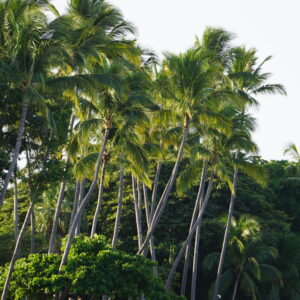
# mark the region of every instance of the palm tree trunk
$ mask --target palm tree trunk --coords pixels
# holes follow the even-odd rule
[[[29,105],[28,100],[23,100],[22,105],[22,109],[20,123],[17,135],[17,138],[13,155],[4,183],[1,193],[0,198],[0,209],[2,208],[3,202],[5,198],[7,189],[14,170],[17,163],[17,158],[18,160],[21,145],[22,141],[22,137],[24,132],[25,124],[26,119]]]
[[[189,123],[190,121],[188,116],[186,116],[182,140],[181,143],[175,164],[168,182],[161,197],[152,219],[150,228],[147,233],[147,235],[144,242],[142,246],[137,253],[138,254],[142,254],[144,251],[152,235],[158,224],[158,223],[166,205],[173,186],[176,179],[177,174],[183,153],[187,138],[189,130]]]
[[[204,196],[205,186],[205,182],[207,170],[208,162],[206,159],[203,164],[202,173],[196,200],[191,221],[190,224],[189,233],[190,233],[193,226],[197,217],[199,211],[201,207],[200,203],[202,202]],[[184,296],[186,291],[187,278],[189,263],[190,248],[190,244],[188,244],[185,253],[185,259],[183,273],[182,278],[181,291],[181,295]]]
[[[61,210],[62,200],[63,202],[65,192],[66,180],[64,180],[62,181],[60,189],[58,199],[55,212],[54,219],[51,232],[49,244],[48,254],[50,254],[54,252],[54,248],[56,236],[58,225],[59,217]]]
[[[18,255],[20,248],[21,243],[25,234],[26,229],[29,222],[30,216],[32,215],[33,207],[34,206],[33,203],[31,203],[26,215],[16,243],[11,261],[9,266],[8,273],[3,289],[2,293],[1,300],[6,300],[9,288],[11,278],[14,268],[15,263],[18,257]]]
[[[201,224],[203,215],[205,211],[208,200],[209,200],[213,185],[214,176],[213,172],[210,177],[210,178],[205,198],[202,205],[198,216],[187,238],[183,244],[173,264],[166,282],[166,288],[170,288],[175,272],[181,259],[185,252],[187,246],[191,241],[195,232],[200,224]]]
[[[200,237],[201,225],[202,221],[201,221],[198,226],[196,230],[194,248],[193,265],[192,272],[192,276],[191,295],[191,300],[195,300],[196,296],[196,285],[197,277],[198,265],[199,249]],[[203,179],[203,189],[201,197],[200,195],[199,208],[199,214],[202,206],[205,184],[205,176]],[[206,166],[207,168],[207,163]]]
[[[29,193],[30,203],[33,203],[33,199],[32,182],[32,178],[31,163],[30,158],[31,160],[30,153],[30,149],[27,148],[29,147],[26,147],[26,154],[28,173],[28,181]],[[31,249],[30,253],[34,253],[35,251],[35,221],[34,208],[31,213],[30,219],[31,227]],[[27,140],[27,146],[29,145],[29,140]]]
[[[222,249],[221,253],[218,267],[216,280],[214,288],[213,296],[213,300],[218,300],[218,296],[220,288],[221,280],[221,276],[223,269],[224,261],[226,253],[228,242],[230,230],[230,226],[233,214],[235,201],[236,197],[236,192],[235,194],[238,176],[238,170],[236,167],[234,171],[233,184],[233,190],[231,193],[231,197],[229,209],[227,222],[223,240]],[[238,158],[238,153],[237,156]]]
[[[84,198],[84,194],[85,190],[86,179],[85,178],[81,181],[79,194],[78,201],[78,207],[77,212],[79,209],[80,205],[82,202]],[[80,233],[81,227],[82,215],[83,211],[80,215],[79,220],[78,220],[75,232],[75,236],[78,236]]]
[[[147,222],[147,230],[150,230],[150,226],[153,219],[154,213],[156,208],[156,204],[157,192],[159,180],[162,164],[159,160],[158,163],[157,168],[154,180],[153,188],[152,192],[151,209],[149,221],[149,225]],[[148,250],[149,243],[148,243],[144,251],[144,255],[146,256],[146,253]],[[150,240],[150,244],[152,243],[153,245],[153,237],[151,237]],[[154,247],[155,246],[151,247],[154,248]],[[155,271],[154,271],[155,273],[157,272]],[[151,240],[152,238],[152,242]],[[169,185],[169,182],[168,183]],[[151,249],[150,250],[151,252]],[[155,249],[154,250],[155,252]]]
[[[237,293],[237,291],[240,280],[241,273],[239,272],[236,279],[233,292],[232,299],[233,300],[235,300]]]
[[[53,253],[57,231],[60,213],[61,213],[61,208],[65,193],[65,189],[67,181],[67,180],[68,179],[64,178],[61,184],[57,202],[54,218],[50,237],[48,253],[49,254]],[[76,116],[72,115],[70,120],[68,137],[70,138],[71,137],[74,123],[75,117]],[[68,164],[69,164],[69,158],[67,157],[64,173],[66,173]]]
[[[78,179],[76,182],[74,198],[72,211],[70,219],[68,234],[69,234],[70,230],[76,214],[78,209],[78,201],[80,189],[80,182]]]
[[[99,186],[99,190],[98,194],[97,205],[94,216],[93,221],[91,232],[91,238],[93,238],[96,232],[96,230],[98,218],[101,208],[103,196],[103,192],[104,180],[105,172],[107,161],[105,158],[102,165],[101,172]]]
[[[92,183],[85,197],[80,205],[70,229],[68,238],[62,258],[59,270],[59,273],[67,261],[69,253],[74,236],[76,227],[77,227],[79,220],[80,217],[91,197],[93,192],[97,185],[98,174],[99,172],[103,157],[105,151],[107,146],[109,134],[109,128],[106,128],[104,136],[104,139],[102,147],[98,157],[94,175],[94,178]]]
[[[145,203],[146,219],[148,228],[149,228],[151,221],[151,217],[149,209],[148,193],[147,188],[145,184],[143,184],[144,201]],[[154,241],[152,236],[150,239],[150,249],[151,257],[152,261],[156,262],[156,257]],[[158,277],[158,271],[157,266],[154,266],[153,269],[153,273],[155,277]]]
[[[139,183],[137,183],[135,178],[133,174],[132,175],[132,181],[133,195],[135,211],[136,223],[138,239],[138,245],[139,249],[141,248],[143,241],[142,233],[141,214],[141,204],[139,187]]]
[[[124,183],[124,168],[123,161],[122,161],[124,157],[123,153],[121,153],[120,158],[121,159],[120,166],[120,177],[119,190],[118,201],[118,205],[115,223],[114,232],[112,242],[112,247],[115,248],[117,244],[119,231],[120,229],[120,223],[122,212],[123,195]]]
[[[19,207],[18,200],[18,188],[16,174],[15,172],[14,179],[14,224],[15,240],[17,241],[19,233],[19,222],[18,205]]]
[[[157,192],[159,180],[162,165],[163,164],[159,161],[157,165],[157,168],[154,180],[153,188],[152,192],[151,207],[151,213],[150,211],[151,220],[151,222],[155,211],[156,205]]]
[[[198,263],[199,250],[200,236],[200,232],[201,222],[197,227],[195,236],[194,251],[193,260],[192,275],[191,294],[191,300],[195,300],[196,298],[196,283],[197,279]]]
[[[30,220],[31,224],[31,249],[30,253],[34,253],[35,251],[35,219],[34,208],[32,211]]]

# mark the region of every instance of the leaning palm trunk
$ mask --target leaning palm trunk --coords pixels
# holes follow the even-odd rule
[[[157,168],[154,181],[152,193],[151,206],[151,213],[150,211],[151,218],[151,222],[155,211],[156,205],[157,192],[159,180],[162,165],[163,164],[159,161],[157,165]]]
[[[200,224],[201,224],[203,215],[205,211],[208,200],[209,200],[213,185],[214,175],[213,173],[211,174],[206,194],[206,195],[203,202],[198,216],[187,238],[183,244],[173,264],[166,282],[166,288],[170,288],[176,270],[181,259],[185,252],[187,245],[190,244],[190,243],[193,238],[195,232]]]
[[[206,173],[207,171],[208,162],[206,159],[203,164],[202,173],[196,200],[191,221],[190,224],[189,233],[190,233],[198,214],[199,209],[200,211],[202,201],[204,196],[205,186]],[[181,295],[184,296],[186,290],[187,278],[189,263],[190,248],[190,244],[188,244],[185,253],[185,259],[183,273],[182,278],[181,291]]]
[[[30,219],[31,214],[32,216],[33,207],[34,207],[33,203],[31,203],[26,215],[16,243],[11,261],[9,267],[8,272],[2,293],[1,300],[6,300],[9,288],[11,277],[14,270],[14,266],[17,259],[20,248],[21,243],[25,234],[26,229]]]
[[[132,175],[132,183],[133,193],[135,212],[136,223],[138,239],[138,244],[139,250],[141,247],[143,242],[142,231],[142,225],[141,220],[142,222],[141,211],[141,201],[140,196],[141,198],[140,188],[140,184],[136,182],[136,180],[133,174]]]
[[[74,236],[76,227],[77,227],[80,217],[91,197],[93,192],[97,185],[97,181],[99,172],[103,157],[108,141],[109,132],[109,128],[106,128],[104,136],[104,139],[102,147],[98,157],[96,166],[94,174],[94,178],[92,183],[85,197],[81,203],[77,212],[74,218],[74,220],[69,231],[69,235],[68,238],[62,258],[59,269],[59,271],[61,271],[63,266],[64,266],[67,261],[69,253]]]
[[[145,252],[144,251],[150,239],[158,224],[158,223],[166,205],[177,175],[182,156],[183,156],[184,146],[185,146],[189,130],[189,118],[190,117],[186,116],[185,124],[181,143],[175,164],[168,182],[161,197],[152,219],[151,224],[144,242],[142,246],[137,253],[137,254],[141,254]]]
[[[17,135],[17,138],[13,155],[4,183],[1,193],[0,198],[0,209],[2,208],[3,202],[5,198],[7,189],[14,170],[17,163],[17,158],[18,160],[21,145],[22,141],[22,137],[24,132],[26,117],[27,117],[28,107],[29,104],[27,99],[24,99],[22,103],[22,107],[21,118],[19,127]]]
[[[49,254],[53,253],[54,249],[54,247],[57,231],[60,213],[61,213],[61,208],[65,193],[65,189],[67,181],[67,180],[68,179],[64,178],[61,184],[57,202],[54,218],[50,237],[48,253]],[[72,114],[70,121],[69,130],[69,137],[70,139],[72,132],[75,118]],[[67,167],[69,163],[69,158],[67,157],[65,168],[65,172],[63,173],[66,173]]]
[[[151,221],[151,217],[149,209],[148,193],[147,188],[145,184],[143,184],[143,189],[145,206],[146,218],[148,228],[149,228]],[[156,257],[154,241],[152,236],[150,239],[150,249],[151,257],[152,261],[156,262]],[[158,277],[158,273],[157,266],[154,266],[153,269],[153,273],[155,277]]]
[[[214,288],[213,296],[213,300],[218,300],[218,296],[220,288],[221,280],[221,276],[223,269],[224,261],[226,253],[228,242],[230,230],[230,226],[233,214],[236,196],[235,192],[237,183],[238,175],[238,170],[236,167],[234,171],[233,184],[233,189],[231,193],[231,197],[229,209],[227,222],[223,240],[222,249],[221,253],[218,267],[216,280]]]
[[[81,181],[79,194],[78,201],[78,207],[77,212],[79,209],[80,205],[82,202],[84,198],[85,187],[86,183],[86,179],[85,178]],[[77,226],[75,231],[75,235],[78,236],[80,233],[81,227],[82,215],[83,211],[80,215],[79,219],[77,223]]]
[[[120,156],[121,160],[120,167],[120,180],[119,187],[118,204],[116,217],[114,230],[112,242],[112,247],[115,248],[117,244],[119,231],[120,229],[120,223],[122,212],[123,193],[124,183],[124,168],[122,160],[124,156],[122,153]]]
[[[91,232],[91,238],[93,238],[96,232],[96,230],[98,218],[101,208],[103,196],[103,192],[104,180],[105,172],[107,161],[105,158],[102,165],[101,172],[99,186],[99,190],[98,194],[97,205],[94,216],[93,221]]]
[[[16,174],[14,176],[14,226],[15,240],[17,241],[19,233],[19,222],[18,205],[18,188]]]

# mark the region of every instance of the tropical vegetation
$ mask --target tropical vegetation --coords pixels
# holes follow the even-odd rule
[[[285,151],[293,160],[267,161],[259,156],[259,149],[253,139],[256,123],[252,107],[258,107],[264,95],[287,94],[283,85],[270,82],[271,74],[266,71],[270,56],[262,60],[255,49],[232,45],[233,35],[222,28],[208,27],[184,53],[165,53],[161,62],[153,52],[142,48],[136,41],[134,26],[126,21],[119,10],[104,0],[69,0],[67,12],[61,15],[48,0],[0,0],[0,253],[0,299],[146,299],[165,300],[186,299],[233,300],[242,299],[293,300],[300,299],[300,212],[299,153],[295,144],[290,144]]]

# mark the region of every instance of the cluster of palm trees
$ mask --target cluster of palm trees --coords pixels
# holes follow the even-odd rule
[[[152,260],[156,260],[155,249],[155,232],[175,185],[179,188],[187,190],[197,183],[199,187],[187,237],[174,262],[165,285],[170,288],[179,263],[184,256],[184,264],[181,293],[186,294],[190,252],[194,249],[192,269],[191,300],[195,300],[198,257],[202,220],[216,180],[226,181],[231,189],[231,200],[213,296],[213,300],[218,298],[233,212],[239,171],[244,172],[263,184],[265,178],[264,172],[251,164],[248,158],[250,154],[257,152],[257,147],[252,139],[252,133],[255,128],[255,121],[248,108],[258,105],[258,96],[264,94],[286,93],[281,85],[268,83],[269,73],[263,73],[263,67],[270,57],[259,63],[255,49],[231,46],[232,35],[220,28],[207,28],[201,38],[197,39],[191,48],[180,54],[166,53],[160,66],[154,54],[139,47],[131,37],[134,33],[134,27],[125,21],[118,10],[103,0],[71,0],[66,14],[60,16],[54,7],[48,1],[0,0],[0,81],[1,97],[15,102],[20,111],[16,143],[11,153],[11,161],[1,188],[0,208],[5,200],[9,184],[13,180],[18,158],[24,147],[29,149],[31,137],[25,134],[27,116],[37,109],[47,120],[50,127],[54,128],[54,121],[47,105],[50,101],[70,101],[71,111],[65,125],[68,129],[68,135],[65,145],[61,145],[61,159],[65,165],[58,194],[49,243],[48,253],[54,253],[58,237],[57,231],[67,185],[74,184],[75,193],[67,240],[59,270],[66,264],[74,236],[79,234],[84,211],[97,189],[98,194],[90,236],[97,234],[97,223],[101,209],[107,169],[112,166],[119,170],[118,202],[112,246],[117,248],[122,212],[124,181],[125,174],[131,176],[138,242],[136,254],[147,255],[149,247]],[[34,236],[34,192],[32,192],[28,211],[20,232],[16,221],[17,241],[2,298],[6,299],[9,282],[26,228],[30,222]],[[161,187],[163,191],[159,196],[160,173],[166,161],[174,162],[167,185]],[[41,169],[31,170],[30,155],[27,155],[28,178]],[[147,229],[142,228],[142,210],[145,210]],[[47,10],[56,16],[51,23],[47,17]],[[69,167],[73,172],[73,176],[67,176]],[[158,276],[157,267],[152,270]],[[51,138],[56,134],[53,128]],[[180,166],[184,159],[184,169]]]

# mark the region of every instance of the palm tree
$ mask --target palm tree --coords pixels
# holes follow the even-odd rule
[[[198,37],[195,43],[195,47],[203,48],[210,54],[208,58],[209,64],[212,65],[217,64],[220,70],[214,74],[214,89],[217,89],[222,86],[224,69],[227,65],[228,58],[231,50],[229,44],[232,38],[232,35],[220,28],[209,28],[211,27],[205,29],[201,42]],[[208,158],[206,156],[204,159],[200,183],[192,217],[190,225],[190,232],[194,223],[201,208],[201,203],[203,202],[205,185]],[[200,237],[200,232],[201,222],[196,231],[192,278],[191,300],[195,298],[197,270],[198,253]],[[212,124],[204,120],[200,120],[200,124],[196,126],[199,136],[198,138],[203,140],[206,136],[205,131],[205,127],[209,127],[213,125],[217,130],[228,131],[230,124],[229,125],[223,122],[223,124]],[[185,294],[187,278],[190,245],[188,245],[186,249],[184,266],[182,278],[181,293],[183,295]],[[210,106],[210,113],[222,118],[224,118],[216,106],[213,110]],[[203,152],[203,146],[200,145],[192,148],[202,148],[201,151]],[[229,100],[225,98],[225,103]],[[224,97],[224,94],[219,96]]]
[[[268,260],[276,258],[278,254],[275,248],[264,245],[261,240],[259,223],[253,217],[246,215],[242,215],[237,222],[234,217],[232,218],[230,230],[231,232],[227,256],[226,255],[222,277],[227,287],[222,292],[229,292],[229,288],[232,288],[232,294],[231,299],[235,300],[240,291],[244,293],[244,295],[248,295],[255,299],[260,296],[256,281],[260,281],[265,277],[264,273],[280,281],[282,276],[278,269],[272,265],[268,264]],[[215,252],[206,256],[204,260],[204,267],[209,270],[216,267],[220,254]]]
[[[286,148],[284,151],[284,154],[288,154],[291,158],[297,162],[300,161],[300,155],[298,150],[296,144],[292,143],[290,143]]]
[[[60,268],[66,263],[76,228],[83,212],[96,186],[99,171],[105,151],[109,142],[109,133],[112,127],[116,128],[128,120],[132,123],[147,119],[146,115],[139,108],[148,106],[151,102],[148,97],[143,96],[143,92],[140,94],[140,89],[147,87],[149,80],[148,76],[142,72],[138,72],[138,70],[127,69],[127,73],[124,77],[125,87],[125,92],[121,91],[119,92],[115,90],[107,88],[103,88],[97,95],[97,106],[98,110],[97,113],[102,124],[104,133],[102,148],[98,156],[92,183],[86,195],[82,201],[74,218],[73,224],[71,226],[68,239],[61,263]],[[132,143],[128,150],[128,152],[132,151]],[[131,154],[131,159],[137,156]],[[138,167],[140,162],[139,160],[137,165]],[[125,157],[127,153],[124,151]]]
[[[180,163],[182,158],[190,127],[191,120],[197,115],[199,119],[199,113],[205,115],[205,110],[197,111],[196,107],[205,103],[207,96],[211,93],[210,89],[213,71],[208,67],[207,60],[207,53],[196,48],[192,48],[185,53],[177,55],[169,53],[166,54],[166,58],[163,64],[160,79],[164,88],[164,94],[170,101],[171,105],[178,113],[179,118],[183,121],[183,129],[182,138],[175,163],[171,175],[158,204],[153,217],[150,228],[142,246],[138,253],[139,254],[143,253],[157,225],[166,205],[177,175]]]
[[[20,100],[21,114],[17,138],[10,165],[2,189],[0,197],[0,207],[2,206],[10,180],[18,158],[21,146],[25,123],[27,116],[29,106],[35,102],[46,112],[46,109],[43,95],[47,87],[46,83],[52,68],[58,67],[64,63],[64,59],[68,57],[67,47],[61,43],[58,43],[52,38],[53,34],[48,34],[48,28],[47,19],[45,13],[45,5],[47,1],[40,1],[30,2],[22,0],[13,0],[0,3],[1,16],[5,16],[7,26],[2,27],[1,37],[3,40],[3,46],[0,56],[1,64],[0,62],[1,74],[0,81],[7,89],[14,90]]]
[[[123,37],[129,32],[133,33],[133,28],[129,23],[125,22],[119,11],[102,0],[93,1],[85,0],[71,1],[68,8],[68,13],[51,23],[51,29],[59,32],[60,39],[66,40],[72,45],[73,53],[73,63],[72,61],[73,72],[81,73],[90,64],[99,63],[109,55],[110,58],[122,55],[128,56],[133,51],[132,43]],[[53,224],[53,234],[51,234],[49,252],[51,252],[57,226],[58,219],[65,186],[65,179],[61,186],[61,192],[59,195],[55,217]],[[75,198],[74,206],[76,212],[77,196]],[[81,183],[81,189],[83,192],[84,183]],[[81,198],[84,196],[81,192]],[[77,226],[77,232],[80,230]]]
[[[186,249],[190,244],[196,231],[198,235],[196,238],[195,250],[194,252],[192,290],[195,296],[195,286],[197,274],[197,269],[198,251],[200,236],[200,232],[203,216],[205,212],[208,201],[210,198],[215,176],[219,177],[222,181],[226,181],[232,189],[232,186],[228,170],[225,165],[228,164],[228,153],[224,149],[223,138],[228,139],[224,133],[212,128],[207,130],[205,139],[202,142],[202,147],[196,144],[195,148],[201,148],[201,152],[205,151],[205,156],[202,152],[203,158],[209,162],[208,166],[204,167],[202,170],[205,174],[210,172],[210,177],[205,196],[204,194],[205,178],[201,179],[199,186],[198,193],[195,203],[194,211],[196,216],[192,217],[189,233],[176,257],[169,273],[166,285],[169,289],[171,285],[175,272],[182,257],[186,251]],[[193,153],[196,150],[192,150]]]
[[[297,171],[299,174],[300,162],[300,154],[296,145],[297,144],[291,143],[288,145],[287,145],[284,151],[284,155],[289,155],[289,156],[292,160],[296,162],[298,170]]]
[[[94,173],[93,180],[89,189],[86,195],[79,206],[77,212],[75,216],[72,224],[70,228],[69,233],[68,239],[66,244],[62,259],[60,266],[60,270],[66,262],[67,260],[70,249],[75,233],[75,231],[79,223],[79,221],[84,210],[91,197],[93,192],[96,187],[98,179],[98,175],[102,161],[104,153],[106,149],[108,142],[109,136],[109,132],[111,128],[111,122],[109,119],[109,122],[105,123],[104,126],[105,134],[104,132],[103,143],[101,149],[98,156]]]
[[[99,214],[101,209],[103,195],[104,179],[106,167],[108,160],[108,153],[106,153],[104,157],[103,162],[100,173],[99,188],[97,204],[93,220],[91,232],[91,237],[93,238],[96,232],[97,223]]]
[[[265,84],[270,74],[262,73],[263,64],[271,58],[267,57],[262,63],[257,66],[257,62],[256,51],[252,49],[248,51],[244,48],[235,48],[233,51],[233,57],[230,63],[228,76],[232,79],[233,85],[236,93],[246,100],[245,105],[240,111],[240,115],[237,119],[239,126],[236,126],[234,135],[238,137],[243,136],[251,140],[251,132],[254,129],[250,122],[246,120],[247,117],[245,111],[249,105],[259,103],[254,97],[263,94],[277,94],[275,93],[285,94],[284,87],[278,84]],[[230,202],[227,225],[225,230],[220,259],[214,291],[213,300],[217,300],[217,294],[218,296],[221,280],[221,276],[229,235],[229,230],[233,213],[236,196],[236,188],[238,176],[238,169],[237,165],[234,169],[233,184],[233,188]],[[239,158],[241,149],[239,144],[235,143],[234,147],[236,152],[235,157],[237,159]],[[244,139],[243,144],[248,141]]]

